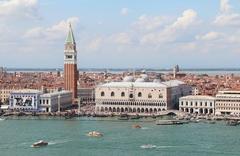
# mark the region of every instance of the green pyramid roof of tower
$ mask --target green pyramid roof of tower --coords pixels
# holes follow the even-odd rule
[[[65,43],[70,43],[74,44],[75,42],[75,41],[72,29],[71,24],[70,22],[69,26],[69,30]]]

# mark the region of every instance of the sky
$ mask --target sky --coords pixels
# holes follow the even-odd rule
[[[78,67],[85,68],[170,68],[177,64],[182,68],[240,68],[240,0],[127,0],[23,0],[0,0],[0,66],[11,68],[63,68],[64,43],[68,30],[68,23],[72,24],[77,46],[78,54]]]

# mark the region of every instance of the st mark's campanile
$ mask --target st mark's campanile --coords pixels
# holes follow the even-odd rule
[[[64,89],[67,90],[72,91],[73,99],[77,98],[77,85],[78,77],[77,60],[77,54],[76,45],[72,29],[71,24],[69,24],[69,29],[65,43],[64,54]]]

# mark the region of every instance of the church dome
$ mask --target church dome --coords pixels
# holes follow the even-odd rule
[[[149,79],[147,74],[141,74],[140,76],[144,81],[148,81]]]
[[[138,78],[138,80],[137,78],[135,82],[144,82],[146,81],[142,78]]]
[[[133,82],[134,79],[133,76],[126,76],[125,78],[124,76],[123,82]]]

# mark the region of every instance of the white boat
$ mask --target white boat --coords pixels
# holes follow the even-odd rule
[[[49,145],[48,144],[48,142],[43,142],[45,141],[41,140],[37,142],[34,143],[34,145],[33,143],[31,147],[41,147]]]
[[[102,137],[104,135],[101,133],[96,131],[92,131],[88,133],[87,136],[92,137]]]
[[[145,144],[147,145],[142,145],[141,148],[146,149],[156,148],[158,146],[150,144]]]
[[[0,121],[6,120],[4,118],[0,118]]]

